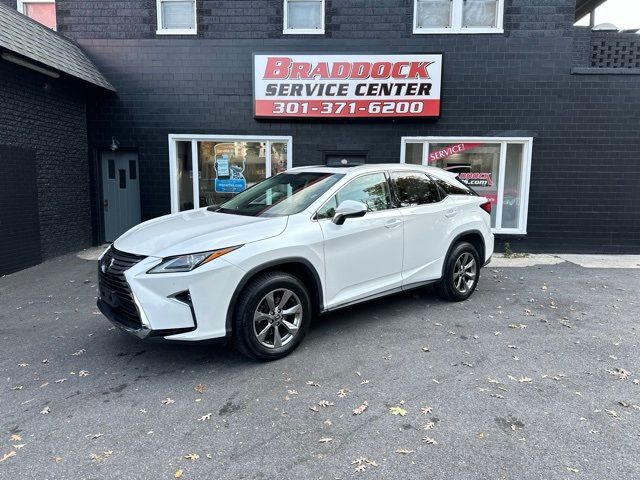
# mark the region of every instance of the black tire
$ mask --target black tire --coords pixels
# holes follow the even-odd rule
[[[442,280],[436,286],[436,293],[442,298],[451,301],[464,301],[472,295],[477,285],[480,275],[481,264],[478,252],[474,246],[467,242],[458,242],[453,247],[445,261]],[[475,276],[471,285],[467,284],[468,277],[465,275],[461,282],[458,275],[456,275],[457,267],[456,263],[460,259],[469,258],[469,254],[475,262]],[[464,286],[462,289],[457,286],[464,282]]]
[[[233,320],[232,331],[234,346],[243,354],[257,360],[268,361],[279,359],[289,354],[301,343],[311,323],[312,311],[312,303],[306,287],[297,277],[283,272],[268,272],[257,277],[250,281],[244,288],[238,299]],[[293,292],[286,304],[290,306],[297,302],[300,306],[301,317],[295,334],[290,333],[289,327],[284,326],[287,321],[290,326],[298,321],[294,314],[277,313],[273,315],[267,312],[269,308],[267,297],[270,293],[274,292],[272,299],[275,299],[277,310],[279,301],[284,297],[286,291]],[[258,338],[257,330],[263,331],[263,326],[268,329],[267,336],[262,341],[267,344],[271,340],[272,347],[265,346]],[[254,316],[260,316],[261,312],[267,314],[263,317],[271,317],[259,326],[254,327]],[[276,328],[282,343],[288,334],[292,336],[284,345],[276,347]],[[277,297],[280,291],[282,296]]]

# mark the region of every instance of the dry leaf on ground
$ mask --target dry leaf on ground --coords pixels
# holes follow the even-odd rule
[[[396,453],[404,455],[416,452],[413,450],[408,449],[404,448],[398,448],[400,449],[396,449],[395,452]]]
[[[408,413],[407,410],[406,410],[399,406],[395,406],[389,408],[390,413],[394,415],[404,416]]]
[[[353,410],[353,414],[355,415],[359,415],[363,413],[368,407],[368,402],[364,400],[363,404]]]
[[[194,461],[199,459],[200,457],[200,455],[196,453],[192,453],[185,455],[183,458],[185,459]]]

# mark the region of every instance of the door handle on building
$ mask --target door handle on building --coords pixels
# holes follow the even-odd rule
[[[453,218],[459,212],[456,210],[449,210],[449,211],[445,213],[445,217],[449,218]]]

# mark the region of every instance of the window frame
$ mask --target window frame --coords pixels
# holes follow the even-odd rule
[[[406,163],[406,144],[411,143],[423,143],[422,165],[428,166],[429,143],[479,143],[500,144],[499,173],[497,183],[497,197],[495,206],[496,214],[496,226],[491,228],[494,233],[508,235],[527,235],[527,229],[532,152],[533,142],[533,137],[480,137],[448,136],[444,137],[436,136],[424,136],[420,137],[401,137],[400,163]],[[522,169],[522,177],[520,181],[520,204],[518,228],[502,228],[502,212],[504,192],[504,184],[507,149],[508,144],[518,144],[523,146]]]
[[[209,135],[187,134],[168,134],[169,152],[169,171],[171,213],[176,213],[180,212],[177,170],[178,165],[177,152],[177,142],[191,142],[192,173],[192,181],[194,210],[200,207],[200,189],[198,167],[198,142],[202,141],[209,142],[266,142],[266,147],[265,158],[266,178],[271,177],[271,149],[272,143],[287,143],[287,169],[292,168],[292,136],[258,136],[236,135]]]
[[[17,0],[17,11],[23,15],[27,16],[25,5],[35,3],[49,3],[54,4],[54,8],[56,12],[56,27],[52,29],[57,32],[57,11],[56,0]]]
[[[197,0],[156,0],[157,26],[156,35],[197,35],[198,31],[197,14]],[[163,28],[162,3],[180,2],[181,1],[191,1],[195,7],[193,8],[194,14],[194,29],[177,28],[175,29],[169,28]]]
[[[422,28],[417,26],[417,20],[418,0],[414,0],[413,21],[413,34],[499,34],[504,33],[504,4],[505,0],[497,0],[497,16],[496,27],[463,27],[463,10],[464,0],[452,0],[451,23],[451,27]]]
[[[283,34],[288,35],[292,34],[311,35],[323,35],[325,32],[325,24],[326,2],[325,0],[283,0]],[[302,29],[288,28],[288,3],[302,2],[303,1],[312,1],[321,3],[321,29]]]

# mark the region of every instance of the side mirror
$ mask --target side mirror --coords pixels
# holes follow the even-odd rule
[[[342,225],[347,218],[355,218],[364,216],[367,212],[367,207],[364,203],[356,201],[350,200],[346,200],[341,202],[336,210],[332,220],[333,223],[337,225]]]

